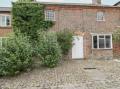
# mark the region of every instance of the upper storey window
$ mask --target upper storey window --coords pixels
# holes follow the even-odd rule
[[[97,21],[105,21],[105,13],[100,11],[101,12],[97,12],[97,19],[96,17]]]
[[[0,27],[10,27],[11,25],[11,16],[9,15],[0,15]]]
[[[55,21],[55,11],[53,10],[46,10],[45,13],[45,20],[51,21]]]

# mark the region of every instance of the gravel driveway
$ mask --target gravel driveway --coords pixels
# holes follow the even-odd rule
[[[14,77],[0,78],[0,89],[120,89],[120,62],[117,62],[113,60],[67,60],[56,68],[51,69],[47,68],[40,67],[39,69],[36,69],[32,71],[25,73],[22,74]]]

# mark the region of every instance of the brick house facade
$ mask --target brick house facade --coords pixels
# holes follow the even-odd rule
[[[44,3],[46,6],[46,10],[53,10],[55,13],[55,26],[50,30],[58,31],[66,29],[66,28],[76,33],[79,32],[77,33],[81,32],[86,34],[87,33],[89,37],[86,37],[86,35],[83,35],[84,41],[83,39],[83,43],[84,47],[83,46],[84,52],[84,58],[88,58],[92,56],[93,57],[98,59],[98,58],[102,59],[101,58],[109,59],[113,57],[113,44],[111,44],[111,48],[92,48],[93,43],[92,39],[93,41],[92,37],[94,34],[99,35],[99,34],[102,35],[106,34],[107,35],[112,35],[115,30],[116,32],[117,27],[119,27],[120,25],[120,7],[115,6],[111,6],[95,5],[89,5],[75,4],[67,3],[69,4],[63,3],[61,4],[57,3],[59,4],[48,3]],[[97,13],[99,12],[103,12],[104,14],[104,20],[102,21],[98,21],[97,18]]]
[[[83,47],[83,58],[88,58],[93,57],[97,59],[102,58],[106,59],[110,59],[113,58],[113,50],[112,35],[115,30],[120,26],[120,7],[116,6],[111,6],[92,4],[88,4],[70,3],[50,3],[40,2],[40,3],[45,5],[45,15],[47,20],[53,20],[55,24],[50,30],[53,31],[60,31],[66,29],[67,29],[73,32],[74,34],[74,36],[78,36],[83,37],[83,43],[82,41]],[[0,27],[0,36],[6,36],[6,34],[12,31],[11,28],[12,27]],[[9,10],[4,12],[0,12],[0,14],[10,14]],[[74,51],[71,51],[70,54],[70,58],[72,58],[72,52]],[[78,55],[81,55],[81,53],[79,54],[78,52]],[[49,17],[46,16],[51,16]]]
[[[0,7],[0,37],[5,37],[10,33],[12,32],[11,21],[11,8],[7,7]],[[9,25],[8,26],[6,21],[6,23],[2,25],[2,22],[3,18],[2,18],[4,15],[4,18],[8,16],[9,18],[9,20],[8,24],[11,24]],[[7,19],[6,18],[6,20],[7,20]],[[4,21],[5,21],[5,20],[4,19]]]

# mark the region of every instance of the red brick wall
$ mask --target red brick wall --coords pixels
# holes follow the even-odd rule
[[[113,43],[113,56],[116,58],[120,57],[120,43]]]
[[[93,33],[112,33],[115,29],[115,27],[120,25],[120,20],[119,22],[120,16],[120,10],[116,8],[106,8],[100,7],[102,8],[94,7],[89,7],[73,6],[56,6],[52,5],[54,6],[48,6],[47,9],[51,9],[55,10],[55,15],[56,13],[55,18],[56,18],[55,25],[52,29],[53,30],[62,30],[66,28],[73,30],[77,30]],[[105,13],[105,21],[101,22],[97,22],[96,19],[96,13],[99,11],[104,11]]]
[[[51,30],[55,31],[59,31],[67,28],[68,30],[77,31],[92,33],[105,34],[111,33],[111,34],[116,30],[116,26],[120,26],[120,9],[116,8],[109,8],[97,7],[93,7],[77,6],[70,6],[54,5],[49,5],[45,8],[48,10],[50,9],[55,10],[55,17],[56,19],[55,24]],[[90,45],[92,41],[92,39],[88,37],[89,38],[85,39],[86,43],[84,43],[86,46],[86,48],[84,48],[85,53],[83,54],[87,55],[88,53],[90,57],[90,55],[94,55],[99,58],[106,58],[106,56],[112,57],[113,56],[113,52],[111,48],[111,50],[101,50],[95,49],[97,50],[92,50],[92,46]],[[96,13],[99,11],[104,11],[105,13],[105,21],[100,22],[96,21]],[[85,56],[86,59],[88,56]]]
[[[84,39],[83,38],[84,43],[83,41],[84,45],[83,43],[84,49],[84,58],[86,59],[91,57],[92,49],[91,51],[92,43],[92,38],[90,33],[85,33],[83,37]]]
[[[100,50],[96,49],[93,49],[91,57],[93,57],[93,59],[112,59],[113,57],[113,53],[112,49],[105,49],[107,50],[103,49],[98,49]]]
[[[9,35],[12,31],[12,28],[10,27],[6,28],[8,27],[4,28],[1,28],[0,26],[0,37],[5,37]]]

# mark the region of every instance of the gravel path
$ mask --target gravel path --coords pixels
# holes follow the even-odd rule
[[[36,69],[32,71],[13,77],[6,77],[0,78],[0,89],[120,89],[120,62],[118,62],[111,60],[70,60],[66,61],[57,67],[52,69],[40,67],[39,69]],[[95,69],[84,69],[86,68],[97,68]]]

